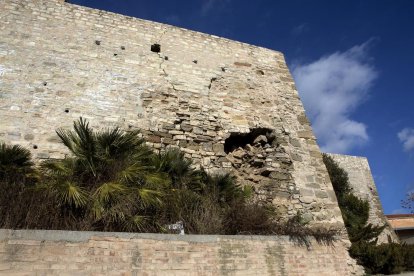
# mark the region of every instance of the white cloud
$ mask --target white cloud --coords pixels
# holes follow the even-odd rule
[[[338,52],[325,56],[314,62],[307,64],[302,64],[294,66],[293,74],[295,79],[298,90],[312,124],[313,129],[317,137],[323,151],[328,152],[341,153],[345,153],[353,147],[364,143],[369,140],[365,124],[351,119],[351,114],[366,98],[367,94],[377,75],[376,71],[372,66],[367,63],[367,51],[370,41],[361,45],[355,46],[344,52]]]
[[[404,149],[405,151],[409,151],[414,150],[414,129],[412,128],[404,128],[403,130],[398,133],[398,137],[403,144]]]

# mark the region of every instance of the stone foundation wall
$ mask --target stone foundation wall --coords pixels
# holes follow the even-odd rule
[[[93,127],[102,128],[120,126],[126,129],[141,129],[150,146],[159,151],[169,147],[178,147],[198,165],[212,172],[232,171],[237,177],[240,183],[254,185],[257,196],[276,205],[282,214],[290,217],[300,211],[306,221],[343,228],[342,217],[316,142],[282,53],[184,29],[78,6],[55,0],[1,0],[0,8],[0,140],[30,148],[36,159],[61,158],[67,153],[54,132],[58,127],[71,128],[72,122],[81,116],[88,119]]]
[[[367,158],[363,157],[334,154],[327,154],[331,157],[338,163],[338,165],[348,173],[349,181],[353,193],[360,198],[368,201],[370,208],[369,218],[368,222],[374,225],[386,225],[386,227],[380,235],[378,241],[380,243],[388,243],[388,237],[390,237],[392,241],[398,242],[398,238],[384,214],[380,200]]]
[[[311,248],[297,245],[285,236],[276,237],[258,236],[214,236],[143,234],[54,231],[0,230],[0,275],[149,275],[260,275],[305,275],[309,276],[354,275],[363,275],[352,263],[342,242],[338,242],[333,246],[320,245],[313,240]]]

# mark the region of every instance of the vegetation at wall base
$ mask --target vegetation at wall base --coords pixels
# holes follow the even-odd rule
[[[389,241],[389,243],[377,245],[378,237],[386,226],[375,226],[368,223],[369,213],[369,206],[367,200],[362,200],[352,194],[352,190],[349,184],[347,173],[327,154],[323,154],[323,160],[328,171],[333,187],[335,191],[349,237],[352,244],[349,251],[351,256],[357,260],[359,264],[363,266],[368,274],[388,274],[399,273],[403,271],[414,271],[414,245],[399,244]]]
[[[169,226],[181,221],[184,226],[185,232],[190,234],[261,235],[288,235],[299,244],[309,246],[309,237],[313,237],[320,243],[331,244],[340,231],[333,229],[309,227],[301,222],[300,214],[282,223],[273,206],[255,199],[253,187],[239,185],[231,174],[211,175],[201,169],[195,169],[190,160],[178,149],[169,149],[159,153],[154,153],[140,136],[138,131],[124,131],[118,128],[95,132],[83,118],[74,122],[74,130],[57,129],[57,134],[70,153],[63,159],[52,159],[46,160],[37,165],[32,162],[30,152],[22,147],[0,144],[0,227],[15,229],[47,229],[103,231],[154,232],[169,233]]]

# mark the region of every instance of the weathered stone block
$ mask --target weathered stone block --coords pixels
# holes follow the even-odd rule
[[[288,173],[278,172],[271,172],[269,176],[270,178],[278,180],[286,180],[290,179],[290,175]]]
[[[26,134],[25,136],[24,134],[24,139],[28,141],[30,141],[34,139],[34,135],[32,134]]]
[[[224,152],[224,144],[218,143],[220,144],[214,144],[213,147],[213,151],[217,154],[225,153]]]
[[[147,141],[151,142],[152,143],[161,143],[161,137],[159,136],[151,135],[147,137]]]
[[[315,194],[313,190],[311,189],[307,189],[303,188],[301,189],[300,190],[300,194],[303,196],[315,196]]]
[[[194,127],[187,123],[181,123],[180,127],[181,127],[182,130],[188,132],[192,131],[193,128]]]
[[[301,138],[310,139],[314,139],[314,137],[312,131],[298,131],[298,137]]]
[[[324,198],[328,198],[328,193],[324,191],[315,191],[315,194],[317,198],[322,198],[320,199]]]

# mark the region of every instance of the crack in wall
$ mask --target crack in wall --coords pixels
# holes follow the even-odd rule
[[[170,84],[172,89],[175,91],[182,91],[184,90],[177,89],[173,83],[169,80],[168,80],[167,76],[169,76],[169,75],[163,67],[164,62],[169,58],[164,55],[162,55],[161,52],[157,52],[158,56],[161,60],[160,64],[159,65],[159,69],[162,70],[163,74],[164,77],[168,84]],[[161,42],[163,37],[167,32],[167,28],[165,28],[163,32],[161,34],[159,38],[156,42],[157,43],[161,45]]]
[[[173,83],[167,78],[169,75],[163,67],[163,65],[166,59],[165,60],[165,55],[164,57],[160,54],[162,53],[157,53],[161,61],[159,65],[159,69],[163,71],[163,75],[165,80],[166,80],[168,84],[170,84],[172,89],[175,91],[185,91],[183,90],[177,89]]]
[[[213,82],[217,80],[217,79],[218,78],[214,77],[210,79],[210,84],[209,82],[208,88],[210,91]]]
[[[167,28],[165,28],[163,32],[161,34],[158,40],[157,39],[157,43],[159,43],[159,45],[163,37],[167,32]]]
[[[161,61],[159,65],[159,69],[162,70],[164,76],[166,81],[170,84],[172,89],[175,91],[185,91],[181,89],[177,89],[175,85],[169,80],[168,80],[167,76],[169,76],[169,74],[168,74],[163,66],[164,62],[169,59],[168,58],[167,56],[161,54],[161,51],[157,53],[159,58],[161,59]],[[167,29],[164,29],[160,36],[156,42],[158,44],[161,46],[161,42],[163,37],[167,32]],[[212,77],[207,87],[208,87],[208,95],[209,93],[213,82],[217,81],[218,78],[216,77]],[[225,72],[226,70],[226,68],[224,67],[220,67],[221,71]],[[195,62],[196,64],[198,63],[196,62]]]

